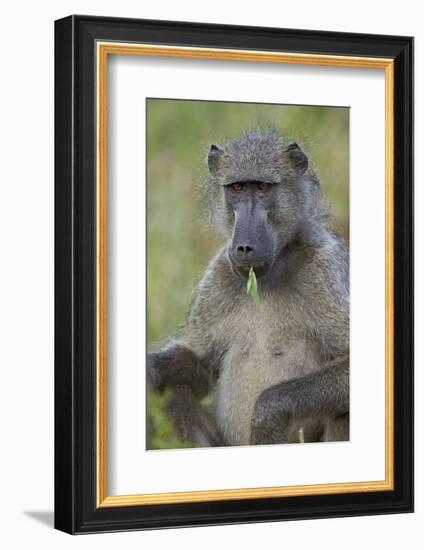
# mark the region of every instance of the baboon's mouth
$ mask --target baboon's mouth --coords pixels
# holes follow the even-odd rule
[[[267,263],[264,263],[256,265],[239,265],[231,260],[231,265],[234,273],[240,277],[248,279],[249,275],[250,269],[253,268],[256,278],[258,279],[266,275],[269,271]]]

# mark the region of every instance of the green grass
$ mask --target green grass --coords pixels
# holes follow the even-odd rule
[[[257,281],[255,272],[253,268],[254,267],[251,267],[249,273],[249,274],[246,291],[247,289],[247,294],[250,295],[253,301],[258,309],[259,311],[261,306],[257,288]]]
[[[147,449],[161,449],[182,448],[193,447],[190,443],[179,437],[174,428],[172,420],[166,413],[166,408],[169,402],[171,395],[171,389],[168,388],[160,395],[154,392],[148,392]]]

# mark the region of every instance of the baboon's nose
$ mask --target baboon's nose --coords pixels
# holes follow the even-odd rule
[[[254,251],[252,247],[246,244],[240,244],[239,246],[238,244],[236,251],[237,251],[237,255],[240,259],[244,259],[246,257],[251,256]]]

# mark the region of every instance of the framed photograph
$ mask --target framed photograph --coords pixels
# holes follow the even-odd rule
[[[55,22],[55,527],[71,534],[81,533],[405,512],[413,510],[413,38],[404,37],[77,16],[71,16]]]

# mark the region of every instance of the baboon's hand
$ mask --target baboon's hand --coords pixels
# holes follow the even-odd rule
[[[324,424],[321,418],[308,416],[296,416],[296,405],[293,400],[293,396],[288,392],[283,395],[280,391],[277,395],[275,390],[272,388],[262,393],[256,403],[252,421],[251,444],[299,443],[317,441],[321,440],[324,430]]]
[[[251,444],[262,444],[319,441],[323,436],[326,420],[344,417],[349,412],[349,366],[347,361],[343,360],[326,368],[304,377],[286,381],[271,387],[260,394],[256,402],[252,419],[251,434]]]
[[[183,346],[175,344],[165,349],[155,352],[151,352],[147,354],[146,368],[147,374],[147,382],[150,388],[156,391],[161,391],[167,386],[173,387],[177,385],[186,385],[191,388],[196,397],[203,397],[208,393],[210,381],[208,373],[195,354]]]

